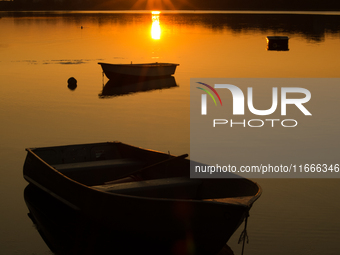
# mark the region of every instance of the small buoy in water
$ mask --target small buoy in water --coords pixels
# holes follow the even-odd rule
[[[77,87],[77,81],[74,77],[70,77],[68,80],[68,88],[71,90],[75,90]]]

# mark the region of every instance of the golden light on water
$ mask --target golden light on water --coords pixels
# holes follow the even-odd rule
[[[159,40],[161,36],[161,28],[159,18],[160,11],[152,11],[152,18],[151,35],[152,39],[157,40]]]

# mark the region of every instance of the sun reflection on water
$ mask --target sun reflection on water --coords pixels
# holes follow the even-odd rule
[[[160,11],[153,11],[151,12],[152,16],[152,19],[151,34],[152,39],[157,40],[159,40],[161,36],[161,25],[160,27],[159,17]]]

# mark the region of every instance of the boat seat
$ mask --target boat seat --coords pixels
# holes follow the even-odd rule
[[[66,173],[76,171],[86,171],[90,170],[107,169],[113,168],[117,169],[120,168],[133,167],[137,169],[143,166],[143,162],[135,159],[122,158],[124,159],[101,160],[97,161],[76,162],[72,163],[62,164],[52,165],[52,168],[53,167],[59,171],[66,174]]]
[[[109,180],[118,179],[144,167],[145,166],[145,162],[135,159],[124,158],[122,159],[102,160],[94,161],[78,162],[63,164],[52,165],[54,168],[63,174],[76,181],[89,186],[102,184]]]
[[[132,195],[145,197],[160,198],[170,198],[193,199],[196,197],[198,188],[202,181],[194,179],[190,179],[186,177],[176,177],[174,178],[167,178],[151,180],[113,184],[108,184],[102,185],[92,186],[92,188],[102,191],[118,194]]]

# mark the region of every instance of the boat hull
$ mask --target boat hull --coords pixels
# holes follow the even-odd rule
[[[152,79],[162,77],[167,77],[173,75],[175,71],[178,64],[164,63],[160,63],[138,64],[117,64],[101,63],[97,63],[101,65],[103,71],[108,79],[122,79],[126,78],[133,79]]]

